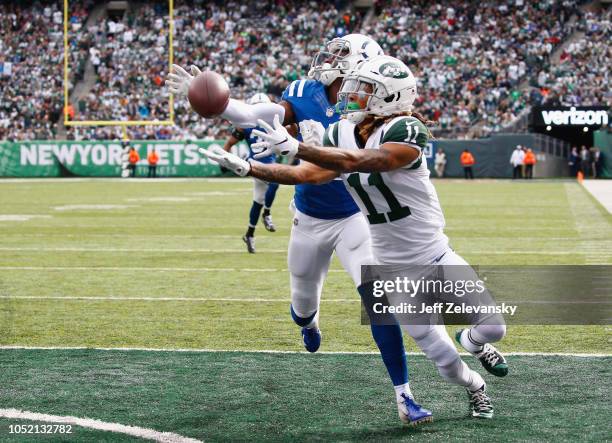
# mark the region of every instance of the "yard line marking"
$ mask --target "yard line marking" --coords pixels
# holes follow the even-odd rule
[[[169,432],[160,432],[152,429],[101,421],[96,419],[73,417],[75,416],[65,416],[51,415],[9,408],[10,409],[0,409],[0,417],[19,420],[27,420],[54,423],[59,423],[72,425],[86,428],[118,433],[160,442],[169,443],[203,443],[199,440],[183,436]]]
[[[175,352],[214,353],[250,353],[273,354],[296,354],[313,355],[307,351],[297,350],[287,350],[245,349],[241,350],[235,349],[183,348],[156,348],[134,347],[98,347],[76,346],[56,347],[58,346],[32,346],[10,345],[1,345],[0,350],[85,350],[108,351],[121,351],[130,352],[134,351],[153,352]],[[574,353],[552,352],[505,352],[504,355],[509,356],[559,356],[593,358],[607,358],[612,357],[611,353]],[[379,351],[317,351],[317,354],[332,355],[380,355]],[[410,356],[424,356],[423,352],[405,352]],[[460,355],[467,356],[472,354],[461,352]]]
[[[155,248],[97,248],[75,247],[51,247],[47,248],[41,247],[0,247],[0,251],[29,252],[92,252],[96,253],[103,252],[127,252],[131,253],[136,252],[159,253],[235,253],[233,252],[242,253],[246,252],[244,248],[236,249],[214,249],[209,248],[193,249],[185,249],[177,248],[173,249]],[[287,249],[268,249],[264,252],[271,253],[287,253]]]
[[[292,299],[274,299],[252,298],[223,298],[217,297],[211,298],[195,297],[191,298],[187,297],[137,297],[105,296],[0,296],[0,300],[7,299],[46,300],[46,299],[57,300],[86,300],[125,301],[182,301],[205,302],[209,301],[220,302],[243,302],[282,303],[290,303]],[[357,295],[355,299],[322,299],[321,302],[351,303],[356,302],[361,302]]]
[[[73,267],[67,266],[0,266],[0,271],[7,270],[24,270],[28,271],[51,270],[68,270],[72,271],[76,270],[83,271],[97,270],[108,271],[139,271],[184,272],[288,272],[288,268],[196,268],[174,267],[131,267],[77,266]],[[340,273],[346,271],[339,269],[331,269],[327,272]]]
[[[105,252],[127,252],[131,253],[136,252],[159,253],[244,253],[244,249],[223,249],[207,248],[185,249],[177,248],[173,249],[147,248],[98,248],[74,247],[0,247],[0,251],[27,252],[92,252],[96,253]],[[555,251],[529,250],[492,250],[490,251],[455,248],[463,254],[493,255],[577,255],[586,253],[590,256],[607,257],[612,257],[612,251],[602,250],[587,250],[580,248],[571,250]],[[266,249],[264,253],[287,253],[287,249]]]
[[[205,302],[209,301],[230,302],[248,302],[277,303],[290,303],[291,299],[286,299],[282,298],[276,299],[254,298],[222,297],[153,297],[139,296],[135,297],[131,296],[17,296],[8,295],[6,296],[0,296],[0,300],[4,299],[8,300],[12,299],[37,300],[78,300],[82,301],[93,300],[122,301],[182,301]],[[612,304],[612,301],[586,300],[532,300],[512,301],[504,300],[497,303],[514,303],[518,305],[525,304],[545,304],[566,305],[579,304],[577,305],[590,304]],[[353,299],[322,299],[321,302],[344,303],[354,303],[362,301],[357,297]],[[606,294],[602,296],[610,296]]]
[[[229,183],[236,184],[241,181],[246,185],[252,186],[250,180],[238,177],[232,178],[200,178],[196,177],[184,178],[163,178],[129,179],[118,177],[95,177],[93,178],[5,178],[0,179],[0,184],[15,183],[55,183],[53,182],[66,183],[93,182],[106,182],[127,183],[136,184],[157,183],[188,182],[202,182]]]

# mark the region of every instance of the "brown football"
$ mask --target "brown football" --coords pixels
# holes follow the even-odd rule
[[[230,93],[228,84],[221,75],[211,71],[204,71],[191,81],[188,92],[188,99],[192,108],[203,117],[208,118],[220,115],[225,109],[229,101]]]

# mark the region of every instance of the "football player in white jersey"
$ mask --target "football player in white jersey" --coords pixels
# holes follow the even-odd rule
[[[295,323],[301,327],[304,346],[310,353],[319,350],[322,336],[319,327],[319,308],[323,284],[334,252],[355,283],[361,297],[368,288],[361,284],[361,267],[373,261],[368,224],[340,179],[314,183],[305,181],[295,182],[294,215],[288,254],[288,266],[290,271],[291,297],[290,313]],[[296,80],[287,87],[279,104],[263,103],[251,105],[231,98],[221,117],[238,127],[249,128],[256,126],[258,119],[271,123],[275,117],[286,125],[299,123],[301,138],[311,144],[320,144],[324,128],[340,120],[335,105],[343,77],[360,62],[382,54],[380,46],[369,37],[357,33],[331,40],[314,58],[308,79]],[[371,331],[393,384],[400,419],[406,423],[415,424],[432,421],[432,413],[415,402],[410,391],[406,358],[401,330],[398,325],[379,325],[372,323]],[[166,83],[173,94],[186,95],[190,82],[200,71],[192,65],[192,75],[175,65],[173,73],[169,74]],[[295,174],[309,174],[312,169],[322,169],[303,160],[298,166],[279,165],[292,169]],[[229,168],[239,175],[246,175],[247,169],[240,170],[240,165]],[[235,155],[223,151],[227,158],[234,159]],[[219,164],[225,167],[224,161],[220,159]],[[245,160],[241,165],[249,165]]]
[[[429,136],[423,117],[411,109],[416,96],[416,80],[410,71],[400,60],[387,56],[380,56],[361,64],[344,79],[338,98],[344,118],[326,129],[323,144],[334,148],[318,147],[298,142],[287,133],[277,119],[272,127],[264,122],[261,126],[267,131],[255,133],[263,140],[256,148],[264,148],[263,156],[272,153],[295,156],[319,167],[301,175],[288,168],[265,166],[255,161],[245,164],[239,159],[221,155],[219,151],[201,151],[230,169],[247,170],[249,175],[283,184],[293,184],[301,181],[320,183],[341,176],[369,223],[375,260],[380,264],[445,265],[468,265],[465,261],[449,247],[448,239],[443,232],[444,220],[435,189],[429,179],[429,171],[422,155]],[[442,377],[451,382],[467,388],[472,417],[491,418],[494,411],[483,378],[463,362],[443,325],[410,324],[403,326],[437,368]],[[456,338],[465,349],[479,358],[485,369],[497,376],[507,375],[508,367],[504,357],[489,343],[499,341],[505,334],[504,318],[498,317],[495,322],[476,323],[470,328],[459,332]]]

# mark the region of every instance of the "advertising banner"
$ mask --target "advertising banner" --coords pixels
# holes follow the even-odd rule
[[[0,177],[55,177],[70,176],[93,177],[121,177],[121,164],[122,146],[120,141],[30,141],[28,142],[0,142]],[[130,145],[136,149],[140,157],[136,170],[136,176],[146,176],[148,168],[147,157],[148,153],[155,149],[159,157],[156,175],[170,177],[208,177],[221,175],[219,166],[212,163],[198,152],[198,147],[223,146],[224,141],[145,141],[130,141]],[[246,156],[248,149],[245,143],[240,143],[233,148],[238,155]]]

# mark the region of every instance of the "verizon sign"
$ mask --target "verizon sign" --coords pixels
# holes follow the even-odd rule
[[[608,107],[575,107],[534,107],[532,113],[532,121],[534,126],[604,126],[608,125],[609,119]]]

